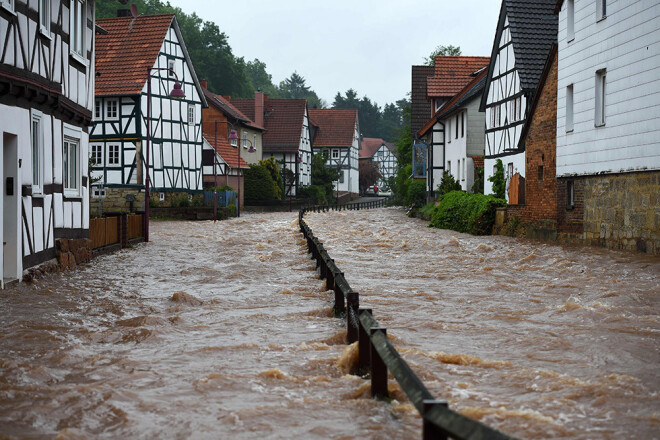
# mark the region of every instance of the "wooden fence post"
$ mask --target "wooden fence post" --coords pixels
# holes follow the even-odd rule
[[[347,325],[347,344],[352,344],[358,340],[358,332],[360,325],[358,321],[359,297],[359,293],[354,291],[349,291],[347,295],[347,311],[346,315]]]
[[[336,278],[335,278],[334,291],[334,312],[335,316],[339,316],[345,311],[344,300],[344,294],[340,287],[336,282]],[[343,277],[345,273],[341,272],[337,272],[334,277],[340,276]]]
[[[371,344],[369,336],[363,326],[359,321],[360,316],[365,313],[372,315],[372,308],[358,308],[358,336],[359,350],[358,369],[361,374],[367,371],[370,365],[370,356]]]
[[[371,391],[372,397],[388,397],[387,380],[387,367],[376,350],[374,345],[372,342],[370,347],[371,369]],[[386,328],[380,327],[372,327],[370,330],[370,335],[373,335],[377,332],[381,331],[385,337],[386,335]]]
[[[424,417],[427,412],[432,408],[436,406],[448,407],[448,403],[444,401],[432,399],[424,399],[422,407],[423,427],[423,431],[422,436],[423,440],[447,440],[447,436],[441,432],[431,423],[427,421]]]

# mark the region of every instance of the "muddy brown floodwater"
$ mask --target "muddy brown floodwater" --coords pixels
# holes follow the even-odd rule
[[[152,243],[99,258],[77,270],[0,292],[0,438],[341,438],[421,438],[420,418],[393,381],[389,382],[394,399],[390,404],[369,399],[369,381],[346,373],[356,351],[345,348],[343,322],[331,317],[332,295],[325,291],[306,252],[295,214],[250,215],[224,222],[152,222]],[[660,430],[659,362],[660,258],[597,249],[547,245],[499,237],[476,237],[430,228],[394,209],[306,215],[308,221],[361,297],[361,305],[370,306],[400,351],[436,397],[448,400],[453,408],[520,438],[653,438]]]

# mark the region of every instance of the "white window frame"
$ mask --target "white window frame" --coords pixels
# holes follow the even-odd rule
[[[331,152],[331,158],[334,159],[339,159],[340,157],[339,149],[332,149]]]
[[[255,134],[253,134],[253,146],[256,151],[257,145],[257,135]]]
[[[13,13],[15,13],[14,5],[14,1],[16,0],[0,0],[0,6],[5,9]]]
[[[463,167],[462,176],[463,176],[462,179],[464,182],[466,179],[466,173],[467,173],[465,157],[464,159],[463,157],[462,162],[462,169]]]
[[[575,85],[571,84],[566,87],[566,94],[565,117],[565,132],[572,132],[574,129],[574,86]]]
[[[230,145],[234,147],[237,147],[238,145],[238,139],[230,139]]]
[[[595,78],[595,126],[600,127],[606,125],[606,79],[607,73],[606,69],[601,69],[596,71]]]
[[[119,99],[105,99],[105,120],[119,120]]]
[[[247,140],[248,135],[247,131],[244,131],[242,132],[243,136],[243,147],[244,149],[248,149],[247,142],[248,144],[248,138]]]
[[[574,0],[567,0],[567,5],[566,9],[567,13],[567,41],[570,42],[574,40],[575,36],[575,31],[574,27],[575,23],[575,15]]]
[[[167,60],[168,76],[170,77],[174,77],[175,59],[173,58],[168,58]]]
[[[460,115],[456,114],[455,118],[455,139],[458,139],[459,127],[459,116]]]
[[[62,144],[62,180],[65,196],[74,197],[80,197],[82,190],[82,162],[80,157],[82,148],[82,131],[79,127],[71,126],[65,123]],[[76,174],[71,174],[72,170]]]
[[[189,126],[195,125],[195,104],[193,103],[189,103],[188,105],[187,120]]]
[[[103,187],[98,185],[94,185],[92,188],[92,198],[97,198],[95,199],[101,198],[105,198],[106,196],[106,189]]]
[[[100,99],[95,99],[95,119],[97,120],[101,120],[103,115],[103,107],[102,100]]]
[[[461,117],[461,138],[464,138],[465,136],[465,112],[462,112],[460,113]]]
[[[40,31],[47,36],[50,36],[50,27],[51,15],[51,0],[38,0],[39,10],[39,23]]]
[[[446,125],[447,131],[447,143],[451,143],[451,138],[452,140],[451,133],[451,118],[448,118],[447,121],[447,127]]]
[[[74,56],[78,57],[80,61],[85,62],[85,50],[86,20],[86,6],[84,0],[70,0],[70,34],[69,45],[70,51]]]
[[[113,165],[117,166],[121,164],[121,148],[119,144],[108,144],[108,148],[107,161],[108,166]]]
[[[31,120],[31,152],[32,174],[32,194],[43,194],[44,170],[44,156],[43,115],[40,111],[33,110]]]
[[[90,144],[90,154],[91,160],[93,165],[98,166],[102,166],[104,163],[103,158],[104,160],[104,151],[103,144]]]

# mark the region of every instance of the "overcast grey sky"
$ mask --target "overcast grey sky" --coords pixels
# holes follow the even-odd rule
[[[264,62],[276,85],[295,70],[306,79],[306,83],[331,105],[337,92],[344,92],[350,88],[356,89],[360,97],[366,95],[381,106],[405,97],[410,90],[411,65],[423,64],[423,59],[439,44],[461,46],[463,55],[490,56],[501,0],[405,0],[333,0],[321,2],[310,0],[244,0],[231,2],[208,0],[169,0],[172,5],[179,7],[187,13],[196,12],[202,19],[215,22],[227,36],[234,54],[249,60],[257,58]]]

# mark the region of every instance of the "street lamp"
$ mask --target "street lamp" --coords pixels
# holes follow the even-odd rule
[[[237,133],[233,126],[229,121],[223,120],[214,120],[214,151],[217,147],[217,123],[224,123],[228,125],[228,129],[230,130],[228,138],[230,140],[234,140],[238,139]],[[213,192],[214,204],[214,223],[217,219],[217,175],[216,158],[218,153],[216,149],[214,156],[214,188]],[[225,173],[228,180],[229,167],[228,165]],[[240,200],[236,204],[240,204]],[[240,159],[239,161],[239,167],[240,165]],[[239,188],[240,186],[240,180],[239,182]],[[238,213],[238,206],[237,211]]]
[[[237,157],[238,161],[237,166],[237,171],[238,181],[237,185],[238,189],[237,198],[237,217],[240,217],[240,184],[241,166],[240,162],[241,156],[241,147],[240,142],[237,142]],[[257,151],[251,141],[247,139],[243,139],[243,142],[248,142],[250,145],[248,152],[252,153]]]
[[[161,68],[147,67],[147,127],[146,150],[146,167],[145,190],[145,203],[144,234],[145,242],[149,242],[149,222],[150,212],[149,208],[150,190],[150,164],[149,159],[150,159],[151,117],[151,74],[153,70],[157,71],[166,70],[172,74],[176,80],[173,88],[169,95],[171,97],[177,99],[185,98],[185,94],[174,70],[170,68]]]

